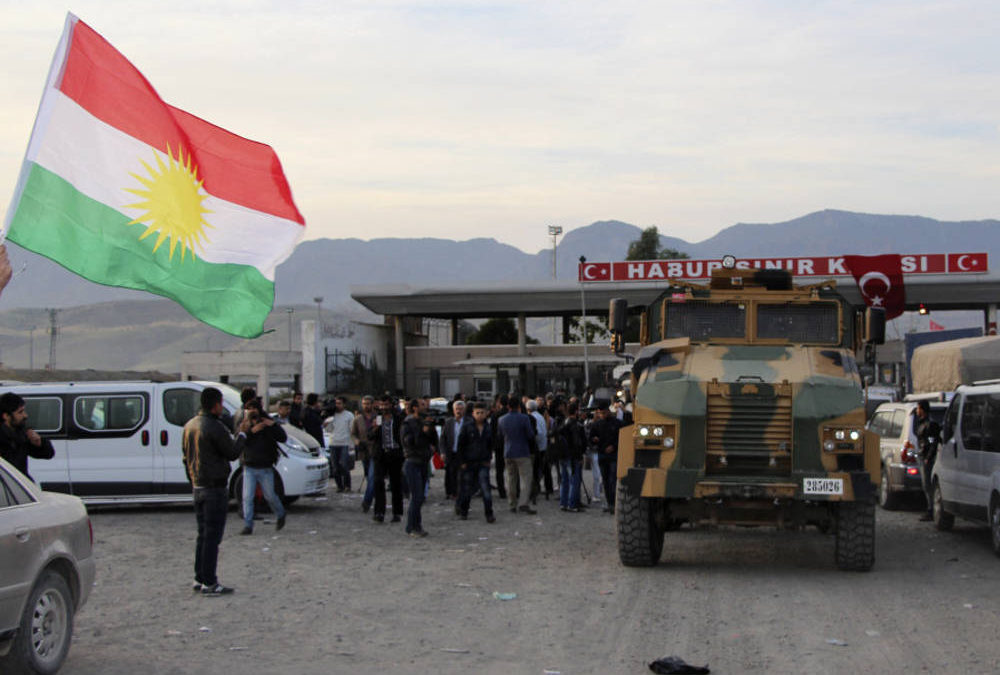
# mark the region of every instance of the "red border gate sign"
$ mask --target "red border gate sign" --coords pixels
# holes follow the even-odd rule
[[[592,262],[580,263],[578,267],[578,280],[582,282],[629,282],[675,280],[697,280],[710,278],[712,270],[722,268],[722,260],[709,260],[671,259],[667,260],[606,262]],[[905,275],[940,274],[959,275],[986,273],[988,269],[988,252],[968,253],[908,254],[901,256],[902,270]],[[787,269],[796,277],[814,278],[847,277],[851,275],[845,264],[844,256],[823,256],[819,257],[773,258],[745,258],[736,260],[736,269]]]

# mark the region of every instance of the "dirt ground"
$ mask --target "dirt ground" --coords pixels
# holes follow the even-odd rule
[[[201,673],[643,673],[653,659],[673,654],[718,673],[832,673],[859,672],[997,673],[1000,669],[1000,561],[992,554],[986,529],[958,523],[953,533],[940,533],[918,519],[918,511],[878,512],[877,562],[871,573],[840,573],[833,565],[833,538],[814,531],[780,532],[769,529],[709,528],[668,533],[663,559],[655,569],[628,569],[618,563],[613,518],[593,507],[579,514],[560,512],[556,501],[539,500],[538,515],[514,515],[497,502],[497,523],[487,524],[476,501],[469,521],[459,521],[444,500],[439,472],[424,510],[425,540],[406,537],[402,524],[377,524],[361,512],[358,492],[301,500],[291,508],[285,530],[275,534],[272,518],[258,523],[253,537],[239,536],[240,520],[231,510],[220,558],[220,580],[238,589],[231,597],[203,598],[190,591],[195,528],[193,513],[187,508],[145,508],[93,511],[98,580],[87,605],[78,613],[75,637],[64,674]],[[493,593],[516,593],[514,599],[500,600]]]

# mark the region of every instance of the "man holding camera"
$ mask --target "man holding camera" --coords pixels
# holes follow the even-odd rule
[[[286,440],[287,436],[281,425],[264,415],[258,400],[252,400],[246,404],[246,413],[239,430],[247,436],[243,445],[243,492],[242,497],[244,525],[241,535],[251,535],[253,531],[253,520],[256,489],[259,484],[263,495],[277,519],[276,530],[284,528],[286,512],[275,492],[273,466],[277,463],[279,456],[278,443]]]

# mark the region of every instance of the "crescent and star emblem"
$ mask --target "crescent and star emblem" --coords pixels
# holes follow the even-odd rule
[[[884,273],[876,271],[871,271],[864,274],[858,281],[859,288],[864,296],[871,300],[872,307],[883,307],[884,297],[888,294],[892,286],[890,279]],[[869,293],[866,287],[870,281],[879,281],[886,287],[882,295],[874,294]]]
[[[592,271],[596,264],[591,263],[584,266],[583,271],[583,275],[584,279],[588,280],[592,280],[595,278],[592,274]]]
[[[962,271],[969,271],[969,267],[966,266],[966,259],[970,257],[967,255],[961,255],[956,262],[957,267]]]

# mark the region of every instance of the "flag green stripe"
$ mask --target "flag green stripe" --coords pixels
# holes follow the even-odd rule
[[[68,181],[33,163],[8,231],[8,238],[19,245],[49,258],[75,273],[97,283],[146,291],[173,299],[198,319],[228,333],[243,337],[255,337],[261,334],[264,321],[273,306],[274,284],[252,266],[208,263],[187,254],[182,263],[180,243],[174,253],[173,262],[169,258],[169,238],[154,254],[152,250],[157,234],[152,234],[140,243],[139,236],[146,230],[142,224],[128,226],[131,218],[77,191]]]

